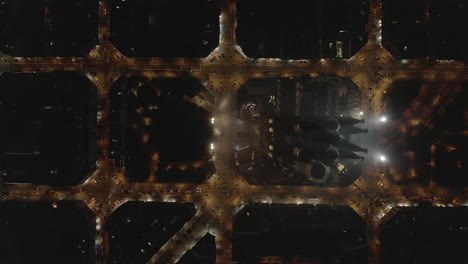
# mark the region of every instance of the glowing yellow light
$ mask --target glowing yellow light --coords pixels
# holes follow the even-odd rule
[[[149,135],[148,134],[144,134],[142,138],[143,143],[146,144],[148,143]]]
[[[345,165],[340,163],[339,162],[337,168],[339,172],[341,172],[345,169]]]

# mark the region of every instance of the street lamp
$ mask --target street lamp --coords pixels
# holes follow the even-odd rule
[[[381,155],[380,154],[379,159],[381,162],[386,162],[387,161],[387,157],[383,155]]]

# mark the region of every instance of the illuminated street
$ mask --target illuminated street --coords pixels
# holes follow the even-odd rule
[[[321,59],[301,60],[269,59],[250,59],[243,54],[236,41],[236,0],[221,0],[220,31],[219,46],[205,58],[125,57],[110,41],[111,0],[100,0],[99,5],[99,18],[98,43],[86,57],[16,57],[0,54],[0,72],[25,73],[42,73],[58,71],[82,72],[97,88],[97,147],[96,170],[80,185],[68,187],[58,187],[20,183],[16,184],[0,183],[1,201],[17,200],[49,202],[71,200],[83,201],[96,216],[95,248],[96,263],[110,263],[110,237],[106,222],[119,207],[129,201],[176,203],[193,203],[196,212],[146,263],[175,264],[208,233],[215,237],[217,264],[233,263],[233,228],[237,213],[249,206],[257,204],[322,205],[346,205],[352,208],[366,224],[365,239],[368,249],[368,264],[381,264],[380,223],[386,214],[396,207],[411,207],[424,203],[437,207],[468,207],[468,185],[439,185],[435,180],[426,185],[411,181],[400,184],[388,174],[393,166],[390,154],[371,148],[365,155],[364,174],[348,186],[334,187],[287,185],[253,185],[248,182],[235,166],[233,147],[236,141],[237,91],[251,78],[298,78],[305,74],[312,76],[323,74],[334,74],[340,77],[349,77],[362,91],[361,106],[369,131],[368,137],[362,140],[365,146],[379,142],[366,142],[371,140],[382,141],[383,125],[410,125],[410,121],[393,124],[390,116],[385,116],[384,95],[394,82],[412,80],[467,83],[468,79],[468,67],[463,62],[437,60],[432,64],[424,59],[406,59],[396,60],[382,45],[382,8],[380,0],[370,0],[370,6],[367,44],[350,59]],[[130,181],[126,178],[126,166],[118,167],[109,152],[111,141],[110,132],[111,86],[122,76],[137,76],[149,78],[178,78],[188,74],[198,80],[214,98],[205,100],[206,96],[195,97],[194,102],[212,115],[213,141],[209,147],[215,171],[204,183],[184,182]],[[411,119],[426,119],[425,113],[414,105],[413,112],[407,114]],[[460,136],[466,140],[467,135],[466,126]],[[447,98],[457,96],[450,93]]]

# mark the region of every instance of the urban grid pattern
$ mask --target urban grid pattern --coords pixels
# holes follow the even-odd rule
[[[310,60],[305,63],[290,63],[286,60],[276,59],[250,59],[243,54],[236,42],[236,10],[237,4],[235,0],[221,0],[220,29],[219,46],[206,58],[129,58],[120,53],[110,41],[110,22],[111,0],[100,0],[99,5],[99,44],[85,57],[43,57],[28,59],[21,58],[17,59],[2,54],[0,60],[3,72],[34,73],[61,71],[83,72],[98,89],[97,112],[97,169],[82,185],[70,187],[60,187],[26,184],[4,185],[2,191],[1,201],[13,200],[42,201],[75,200],[83,201],[95,215],[96,232],[95,237],[96,263],[109,263],[109,237],[105,223],[114,211],[128,201],[147,201],[173,203],[195,203],[196,213],[147,263],[176,263],[190,249],[209,232],[215,236],[216,246],[216,264],[232,263],[232,244],[233,222],[236,215],[242,208],[250,204],[265,203],[349,205],[366,223],[366,237],[368,245],[368,263],[378,264],[380,255],[379,225],[391,215],[392,207],[412,207],[415,200],[428,202],[435,206],[468,207],[468,187],[456,189],[437,185],[434,181],[428,187],[411,183],[403,185],[392,184],[382,175],[386,172],[371,162],[366,163],[363,175],[351,185],[344,187],[299,186],[285,185],[263,186],[249,184],[230,162],[232,152],[222,151],[233,145],[234,133],[229,134],[235,118],[236,105],[231,98],[236,96],[236,92],[249,78],[299,77],[305,74],[315,75],[327,73],[350,78],[362,89],[362,108],[369,112],[379,113],[383,107],[379,97],[394,81],[414,79],[432,81],[436,80],[461,82],[468,81],[468,69],[463,62],[438,61],[431,63],[423,59],[396,60],[382,45],[382,5],[380,0],[371,0],[368,26],[368,42],[360,51],[349,59],[324,59]],[[109,157],[110,131],[110,88],[113,82],[122,76],[143,76],[151,78],[176,78],[181,75],[181,69],[190,69],[190,73],[202,83],[212,95],[212,100],[205,96],[194,97],[194,103],[210,111],[216,120],[222,120],[214,125],[224,133],[223,137],[215,136],[213,142],[216,147],[213,154],[215,172],[204,184],[184,183],[162,183],[128,182],[125,178],[125,167],[117,167],[114,160]],[[213,57],[219,58],[210,62]],[[442,199],[449,196],[450,200]],[[367,100],[374,96],[374,100]]]

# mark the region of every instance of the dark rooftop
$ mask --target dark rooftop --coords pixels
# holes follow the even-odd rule
[[[107,226],[109,233],[109,242],[110,246],[109,261],[112,264],[122,264],[145,263],[177,232],[181,229],[184,224],[196,213],[193,204],[160,203],[138,202],[127,202],[116,210],[110,217],[108,221]]]
[[[200,240],[199,240],[193,248],[185,253],[183,257],[176,263],[180,264],[216,264],[216,251],[215,238],[212,234],[207,234]]]
[[[24,74],[4,73],[0,78],[0,104],[1,122],[8,125],[0,130],[0,151],[1,155],[0,166],[6,173],[4,178],[5,182],[57,185],[76,185],[94,170],[96,155],[96,101],[97,94],[95,86],[83,76],[72,72],[53,72],[55,73],[32,74]]]
[[[317,257],[324,261],[329,261],[337,258],[343,263],[367,263],[367,248],[365,240],[365,223],[351,208],[344,206],[337,206],[333,208],[326,206],[303,205],[299,206],[291,205],[273,205],[255,205],[244,208],[238,215],[234,223],[233,232],[233,258],[238,264],[251,263],[258,263],[259,258],[265,256],[278,256],[291,257],[298,256]]]
[[[29,57],[48,56],[85,56],[97,43],[98,1],[92,0],[71,1],[49,0],[2,0],[0,4],[0,50],[4,53],[14,56],[25,56]]]
[[[95,263],[94,235],[95,229],[94,214],[85,206],[79,202],[68,201],[46,202],[31,202],[10,201],[0,203],[0,232],[2,236],[0,240],[0,262],[10,264],[40,263],[59,264],[67,263],[72,264],[90,264]]]
[[[423,206],[424,207],[401,208],[393,208],[388,217],[392,216],[392,218],[381,225],[382,229],[380,238],[381,244],[381,264],[406,263],[424,263],[428,264],[447,263],[465,263],[468,258],[468,253],[465,249],[468,242],[468,212],[467,208],[446,208]]]
[[[131,57],[206,57],[218,45],[219,33],[219,17],[220,13],[218,1],[200,0],[164,0],[158,1],[145,0],[141,1],[114,1],[112,5],[111,22],[111,40],[124,55]]]
[[[326,57],[333,58],[337,56],[337,41],[342,42],[343,47],[342,58],[349,58],[367,43],[367,34],[364,27],[368,21],[368,0],[358,1],[330,0],[321,1],[297,0],[289,1],[287,5],[282,1],[256,0],[239,0],[237,11],[238,15],[237,34],[237,39],[245,54],[250,57],[257,58],[276,58],[295,59],[322,58]]]
[[[434,1],[420,0],[405,1],[403,0],[383,0],[383,44],[392,54],[398,58],[419,58],[428,56],[436,59],[457,60],[468,60],[468,52],[466,48],[468,39],[462,29],[468,27],[468,18],[466,15],[468,6],[465,0],[452,0],[446,1],[438,0]]]

